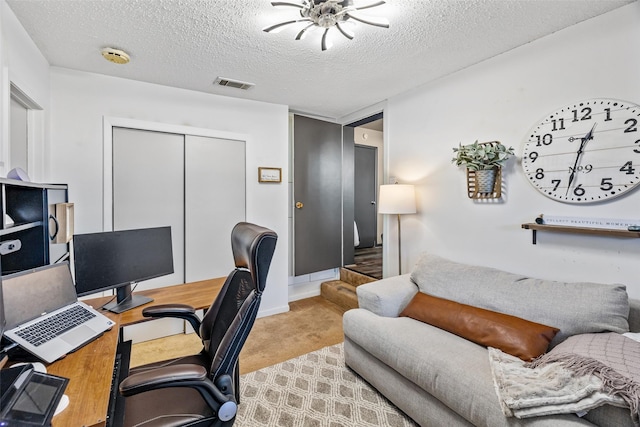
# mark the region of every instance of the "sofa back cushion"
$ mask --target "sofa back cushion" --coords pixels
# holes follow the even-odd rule
[[[534,322],[557,327],[560,331],[551,342],[550,349],[572,335],[608,331],[622,333],[628,331],[629,302],[625,286],[618,284],[612,285],[581,282],[570,283],[530,278],[487,267],[467,265],[447,260],[432,254],[423,254],[411,274],[411,279],[422,292],[461,303],[516,316]]]

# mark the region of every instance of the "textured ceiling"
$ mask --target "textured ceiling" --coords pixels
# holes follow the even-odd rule
[[[357,24],[355,37],[351,42],[336,32],[333,48],[323,52],[320,48],[319,32],[300,41],[293,40],[300,27],[293,27],[276,34],[262,32],[263,27],[300,16],[296,8],[273,8],[267,0],[6,0],[51,65],[228,96],[288,105],[292,110],[333,118],[338,118],[551,33],[632,2],[634,0],[388,0],[385,5],[365,10],[363,14],[389,17],[390,29]],[[100,54],[101,48],[108,46],[128,51],[132,59],[128,65],[118,65],[105,61]],[[256,83],[254,87],[247,91],[212,85],[217,76]],[[374,0],[354,0],[355,6],[370,4]]]

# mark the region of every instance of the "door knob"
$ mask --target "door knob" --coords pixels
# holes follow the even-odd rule
[[[376,205],[376,201],[372,201],[370,202],[372,205]]]
[[[298,209],[302,209],[304,205],[302,202],[296,202],[295,207]]]

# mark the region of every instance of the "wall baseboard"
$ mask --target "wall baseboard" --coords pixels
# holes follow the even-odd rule
[[[288,298],[289,302],[312,297],[320,295],[320,286],[323,281],[317,281],[315,282],[310,282],[297,284],[289,286],[289,293]]]
[[[268,310],[259,310],[258,315],[257,313],[257,318],[265,317],[277,314],[285,313],[290,311],[289,305],[288,304],[283,306],[271,308]]]

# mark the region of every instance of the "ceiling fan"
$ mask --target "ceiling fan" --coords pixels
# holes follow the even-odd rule
[[[297,33],[295,40],[303,39],[308,31],[318,28],[324,29],[321,42],[322,51],[326,50],[331,46],[327,37],[329,30],[335,28],[350,41],[355,35],[348,27],[352,20],[371,25],[386,28],[390,28],[387,18],[363,16],[359,11],[383,5],[386,1],[378,1],[374,3],[357,7],[353,6],[353,0],[301,0],[300,2],[286,1],[271,1],[272,6],[286,6],[300,9],[300,19],[289,20],[263,28],[264,32],[276,32],[287,26],[302,23],[309,23]]]

